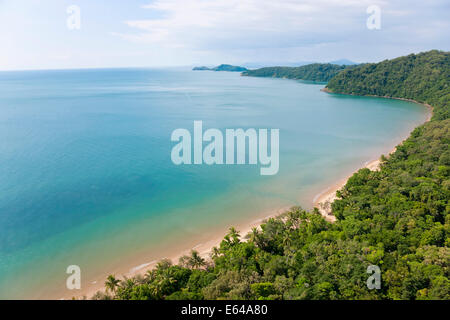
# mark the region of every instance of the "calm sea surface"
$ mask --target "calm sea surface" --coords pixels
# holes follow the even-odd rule
[[[64,291],[68,265],[81,266],[83,286],[104,281],[103,273],[164,257],[164,251],[176,247],[187,249],[211,236],[215,230],[222,230],[239,221],[251,221],[265,212],[296,204],[310,209],[314,195],[368,161],[390,150],[413,128],[425,120],[428,112],[421,106],[407,102],[385,99],[332,95],[319,91],[324,85],[287,80],[243,77],[236,73],[216,72],[196,72],[179,69],[106,69],[100,70],[0,72],[0,298],[46,297]],[[276,176],[261,176],[257,165],[225,166],[175,166],[169,158],[173,145],[169,138],[174,129],[185,128],[193,132],[193,120],[203,120],[203,128],[280,128],[280,170]]]

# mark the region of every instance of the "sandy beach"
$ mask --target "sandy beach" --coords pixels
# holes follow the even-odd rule
[[[332,214],[331,205],[337,198],[336,193],[339,190],[344,187],[350,177],[359,170],[359,169],[350,174],[346,178],[342,179],[329,187],[314,197],[313,201],[314,207],[318,208],[320,212],[328,221],[332,222],[336,221],[336,217]],[[427,117],[425,123],[431,120],[433,108],[431,105],[427,104],[420,103],[414,100],[408,99],[398,98],[394,98],[386,96],[382,98],[387,98],[411,102],[425,106],[429,112]],[[381,159],[376,159],[366,163],[362,168],[367,168],[372,171],[380,170]],[[388,157],[396,151],[396,147],[389,152]],[[321,90],[324,92],[333,93],[325,88]],[[398,144],[401,144],[407,138],[405,138]]]
[[[327,188],[315,196],[312,200],[313,206],[318,208],[320,213],[330,222],[337,221],[331,210],[331,203],[337,198],[335,193],[343,187],[356,170],[345,178],[338,181]],[[208,259],[213,248],[219,246],[227,231],[217,232],[215,237],[205,242],[200,243],[182,251],[177,251],[167,252],[166,259],[169,259],[176,264],[181,256],[189,254],[191,250],[196,250],[203,258]],[[234,226],[240,233],[242,241],[248,233],[254,228],[258,228],[265,220],[275,217],[289,210],[291,207],[285,207],[278,210],[264,213],[261,218],[256,219],[250,222],[243,222]],[[124,273],[116,272],[110,272],[121,279],[125,277],[129,278],[139,275],[143,275],[149,270],[155,267],[160,260],[155,260],[137,264],[130,268],[128,272]],[[59,299],[70,299],[74,296],[79,299],[86,297],[90,298],[98,291],[104,291],[103,282],[98,281],[90,284],[88,288],[83,288],[75,295],[65,294]],[[378,170],[381,161],[377,159],[368,162],[364,167],[373,170]],[[394,148],[391,153],[395,151]]]
[[[336,198],[336,192],[344,186],[353,173],[347,177],[335,183],[315,196],[312,200],[314,207],[317,207],[322,215],[330,222],[334,222],[336,219],[331,212],[331,204]],[[190,248],[182,251],[175,251],[167,252],[166,259],[170,259],[173,263],[177,263],[181,256],[189,254],[191,250],[196,250],[203,258],[208,259],[213,248],[219,246],[227,231],[216,232],[216,237],[204,242],[194,245]],[[249,223],[243,222],[234,226],[240,233],[242,241],[245,237],[253,228],[257,228],[266,220],[275,217],[289,210],[291,207],[285,207],[273,212],[267,212],[260,218],[254,220]],[[111,273],[122,279],[125,277],[129,278],[139,275],[143,275],[149,270],[155,267],[160,260],[156,260],[134,264],[135,266],[130,268],[128,272],[122,273],[118,270],[111,270]],[[59,299],[70,299],[73,297],[80,299],[85,297],[90,298],[98,291],[104,291],[103,282],[97,281],[91,284],[86,288],[82,288],[76,295],[66,294],[62,295]],[[367,163],[364,167],[374,170],[379,169],[380,160],[376,159]]]
[[[213,248],[219,246],[221,242],[226,234],[226,230],[215,232],[215,237],[207,241],[194,245],[187,249],[182,251],[175,249],[173,251],[167,252],[165,259],[171,260],[174,264],[178,263],[179,258],[190,253],[191,250],[196,250],[204,259],[210,259],[210,254]],[[257,228],[266,220],[277,216],[289,210],[291,207],[286,207],[273,211],[267,212],[261,215],[261,217],[249,222],[241,222],[243,223],[233,225],[240,233],[242,241],[245,241],[245,237],[253,228]],[[153,269],[161,259],[159,259],[139,264],[135,263],[133,267],[129,268],[128,272],[120,272],[120,270],[110,270],[109,274],[113,274],[120,279],[134,277],[138,275],[144,275],[149,270]],[[75,298],[80,299],[88,298],[89,300],[97,291],[104,291],[104,281],[96,281],[90,283],[89,287],[83,287],[75,294],[63,294],[57,299],[64,300]],[[50,299],[54,299],[54,297],[47,297]]]
[[[381,162],[379,158],[368,161],[362,166],[344,178],[334,183],[313,197],[311,202],[328,221],[335,223],[336,219],[331,210],[331,204],[336,198],[336,192],[344,187],[350,177],[361,168],[367,168],[373,171],[378,170]],[[213,247],[217,247],[223,239],[228,228],[216,232],[214,237],[209,240],[196,244],[191,245],[190,247],[184,250],[175,249],[166,253],[166,259],[170,259],[175,265],[181,256],[189,254],[191,250],[195,250],[199,252],[202,257],[208,259]],[[128,261],[129,268],[127,272],[123,272],[123,270],[109,270],[109,274],[113,274],[120,279],[133,277],[139,275],[143,275],[149,270],[155,267],[161,259],[145,262],[142,261],[133,263]],[[242,240],[253,228],[257,228],[262,224],[264,220],[277,216],[290,209],[290,207],[285,207],[277,210],[263,213],[259,218],[252,221],[246,221],[233,225],[240,233]],[[71,299],[75,297],[76,299],[90,298],[98,291],[104,291],[104,280],[92,281],[88,287],[84,287],[75,294],[71,293],[62,293],[57,299]],[[432,106],[415,101],[404,99],[399,99],[421,104],[429,110],[428,116],[425,122],[428,122],[432,116]],[[398,137],[397,145],[401,144],[410,134],[409,132],[405,137]],[[387,154],[389,155],[396,151],[396,147]],[[56,297],[45,297],[53,300]],[[186,242],[186,247],[192,243]],[[325,92],[330,92],[325,89],[321,90]]]
[[[344,179],[341,180],[329,187],[325,190],[319,194],[313,199],[314,207],[318,208],[320,213],[329,221],[332,222],[336,221],[336,217],[332,214],[331,205],[332,202],[337,199],[336,192],[345,186],[348,180],[356,171]],[[372,171],[375,171],[379,169],[381,161],[379,159],[368,162],[363,168],[367,168]],[[396,150],[394,149],[390,154]]]

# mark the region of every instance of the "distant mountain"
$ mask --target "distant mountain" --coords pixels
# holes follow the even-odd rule
[[[243,63],[242,65],[250,69],[256,69],[260,68],[277,66],[290,67],[298,67],[317,63],[321,63],[322,62],[314,61],[299,61],[295,62],[277,61],[267,61],[265,62],[251,62]],[[347,59],[341,59],[332,61],[328,62],[323,63],[325,64],[326,63],[340,65],[355,65],[359,63],[357,63]]]
[[[343,65],[354,65],[358,64],[358,63],[351,61],[347,59],[341,59],[337,60],[329,62],[330,64]]]
[[[249,69],[239,66],[235,66],[226,64],[222,64],[218,66],[213,68],[209,68],[204,66],[200,67],[194,67],[193,70],[196,71],[206,71],[204,70],[213,71],[218,71],[237,72],[243,72],[248,70]]]
[[[250,69],[254,69],[267,67],[280,66],[293,67],[297,67],[314,63],[315,62],[309,61],[299,61],[295,62],[277,61],[265,61],[261,62],[251,62],[243,63],[242,65]]]
[[[205,66],[200,66],[202,67],[195,67],[191,70],[197,71],[201,71],[210,70],[212,69]]]

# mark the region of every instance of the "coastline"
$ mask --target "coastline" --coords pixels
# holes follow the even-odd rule
[[[360,169],[367,168],[372,171],[376,171],[380,169],[381,162],[380,158],[369,161],[369,162],[357,170],[356,170],[346,177],[338,181],[334,184],[330,186],[315,196],[313,200],[314,205],[325,218],[327,220],[331,222],[336,222],[336,217],[332,214],[331,205],[332,202],[337,199],[336,192],[341,189],[345,186],[349,178]],[[402,98],[398,98],[386,96],[364,95],[368,97],[385,98],[404,101],[415,103],[426,107],[429,112],[427,117],[425,121],[422,125],[430,121],[433,115],[433,107],[426,103],[422,103],[415,100]],[[342,94],[340,93],[336,93],[325,87],[321,89],[322,92],[336,94]],[[388,153],[387,158],[396,151],[396,146]],[[410,136],[411,132],[402,141],[396,144],[397,145],[401,144]],[[355,96],[352,94],[343,94],[346,95],[350,95]]]
[[[335,193],[343,187],[354,173],[363,168],[367,168],[373,171],[378,170],[381,162],[379,158],[367,162],[362,166],[355,170],[344,178],[334,183],[318,194],[312,199],[313,207],[317,208],[327,221],[333,222],[337,220],[331,212],[331,203],[337,198]],[[181,256],[188,254],[192,250],[196,250],[204,258],[208,258],[213,248],[219,245],[225,235],[222,230],[215,233],[214,237],[204,242],[200,243],[182,251],[176,250],[167,253],[166,259],[170,259],[175,265]],[[257,228],[266,220],[275,217],[291,208],[285,207],[277,210],[261,214],[262,218],[233,225],[240,233],[242,240],[253,228]],[[99,291],[104,291],[104,278],[102,282],[91,282],[89,288],[82,289],[75,294],[64,294],[60,295],[59,299],[70,299],[75,298],[80,299],[84,298],[91,299],[94,294]],[[161,259],[152,261],[136,264],[126,273],[115,273],[120,279],[133,277],[139,275],[143,275],[149,270],[153,269]],[[406,101],[416,103],[426,107],[429,112],[427,117],[424,123],[431,121],[433,107],[427,104],[408,99],[387,97],[380,98],[387,98]],[[411,132],[408,132],[406,137],[397,137],[399,142],[394,145],[399,145],[410,136]],[[329,93],[335,93],[324,87],[321,91]],[[396,151],[396,147],[389,152],[389,155]],[[43,297],[53,299],[52,297]],[[114,274],[114,272],[109,273]]]
[[[346,178],[342,179],[329,187],[314,197],[313,201],[314,205],[325,219],[331,222],[336,222],[336,217],[332,214],[331,205],[332,202],[337,199],[336,192],[341,189],[345,186],[349,178],[360,169],[367,168],[372,171],[376,171],[380,169],[381,159],[377,159],[375,160],[369,161],[366,165],[360,168],[349,175]],[[396,151],[395,147],[389,154],[389,155]]]
[[[326,93],[328,93],[340,95],[346,95],[364,97],[384,98],[410,102],[418,104],[423,106],[427,108],[430,112],[425,122],[425,123],[430,121],[432,117],[433,113],[433,108],[434,107],[429,104],[411,99],[394,97],[388,96],[366,95],[361,95],[342,93],[337,93],[332,91],[326,87],[323,88],[319,90]]]
[[[196,250],[203,259],[210,259],[210,254],[213,248],[219,246],[229,228],[233,226],[238,230],[241,236],[241,240],[246,241],[245,236],[255,228],[259,228],[264,221],[277,216],[285,212],[291,208],[290,206],[280,208],[277,210],[273,210],[263,213],[260,218],[253,219],[252,221],[244,221],[241,223],[227,226],[226,232],[222,230],[214,233],[214,237],[185,249],[183,250],[174,250],[166,253],[165,258],[142,263],[138,262],[129,264],[135,266],[128,268],[128,272],[122,273],[109,270],[108,274],[114,274],[117,278],[121,279],[134,277],[140,275],[145,275],[146,272],[153,269],[161,259],[166,259],[171,260],[173,264],[177,264],[180,257],[189,254],[191,250]],[[69,300],[74,298],[79,299],[91,299],[93,295],[99,291],[105,291],[104,284],[106,278],[101,282],[96,281],[91,283],[89,287],[80,289],[76,294],[60,294],[57,299],[62,300]],[[53,295],[52,297],[44,297],[44,299],[56,299]]]

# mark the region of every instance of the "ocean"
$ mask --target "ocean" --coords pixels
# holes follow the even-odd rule
[[[278,79],[242,77],[237,73],[202,71],[192,71],[185,68],[161,69],[101,69],[0,72],[0,299],[57,297],[66,293],[67,266],[80,265],[83,287],[104,282],[106,274],[115,272],[119,275],[138,266],[166,257],[169,251],[188,250],[239,223],[252,221],[280,208],[297,205],[310,210],[314,196],[330,185],[382,154],[386,154],[414,128],[425,121],[428,111],[422,106],[410,102],[387,99],[329,94],[320,91],[324,84]],[[271,176],[260,175],[260,165],[175,165],[171,160],[171,134],[175,129],[184,128],[192,131],[195,120],[202,121],[204,129],[253,128],[279,129],[280,152],[279,173]]]

